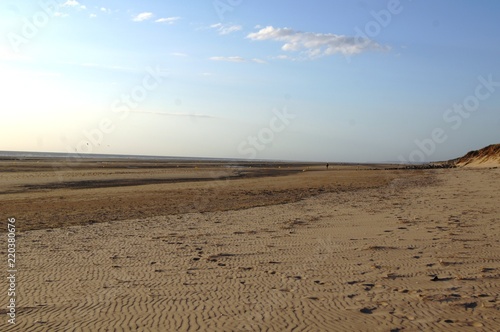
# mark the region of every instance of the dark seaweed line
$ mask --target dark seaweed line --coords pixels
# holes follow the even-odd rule
[[[245,178],[251,178],[271,176],[282,176],[300,172],[297,170],[256,170],[252,171],[239,172],[235,175],[220,177],[180,178],[170,179],[157,178],[147,179],[124,179],[102,180],[97,180],[93,181],[89,180],[78,181],[56,182],[38,185],[25,185],[20,187],[23,189],[0,192],[0,194],[6,194],[21,193],[27,190],[81,189],[103,188],[116,187],[136,186],[154,184],[178,183],[193,182],[202,182],[222,180],[231,180]]]

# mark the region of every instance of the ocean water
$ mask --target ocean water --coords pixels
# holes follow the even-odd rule
[[[75,161],[96,159],[101,160],[128,160],[145,161],[149,160],[162,161],[206,162],[219,162],[223,163],[242,162],[280,162],[273,160],[251,160],[245,159],[223,158],[191,157],[163,156],[133,155],[108,154],[70,153],[38,152],[14,151],[0,151],[0,159],[16,159],[20,160],[33,159],[62,159]]]
[[[202,158],[186,157],[160,156],[134,155],[107,154],[71,153],[38,152],[13,151],[0,151],[0,158],[30,159],[33,158],[59,158],[82,159],[123,159],[146,160],[184,160],[188,161],[205,160],[213,161],[220,160],[232,160],[230,159]]]

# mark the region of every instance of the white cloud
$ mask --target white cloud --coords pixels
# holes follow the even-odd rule
[[[243,63],[252,62],[261,64],[265,64],[266,62],[263,60],[255,58],[251,59],[248,59],[238,56],[222,57],[224,56],[213,56],[215,57],[211,57],[210,60],[215,61],[221,61],[239,63]]]
[[[78,1],[74,0],[69,0],[65,2],[62,6],[65,7],[75,7],[80,5]]]
[[[389,47],[381,45],[372,40],[365,38],[341,35],[305,32],[296,31],[289,28],[276,28],[268,26],[254,33],[250,33],[247,38],[257,41],[269,40],[283,42],[282,50],[292,52],[304,52],[310,58],[317,58],[323,56],[327,56],[335,54],[352,55],[372,50],[388,50]]]
[[[78,1],[74,0],[69,0],[62,4],[62,7],[72,7],[76,8],[80,10],[85,10],[86,8],[86,6],[85,5],[81,5]]]
[[[56,17],[62,17],[60,18],[68,17],[69,15],[65,13],[57,12],[55,12],[54,15]]]
[[[101,12],[105,12],[106,13],[110,12],[110,9],[104,8],[106,7],[101,7],[100,10]]]
[[[247,61],[243,58],[238,56],[225,57],[219,56],[213,56],[215,57],[211,57],[210,60],[214,61],[218,61],[235,62],[245,62]]]
[[[161,18],[154,21],[157,23],[161,23],[174,24],[178,19],[179,21],[180,17],[168,17],[166,18]]]
[[[153,13],[149,12],[143,12],[133,17],[133,21],[138,22],[140,22],[151,19],[154,16]]]
[[[290,56],[286,55],[279,55],[275,57],[276,59],[281,60],[291,60],[292,58]]]
[[[95,18],[98,16],[95,14],[90,14],[89,17],[91,18]]]
[[[261,59],[255,58],[253,58],[252,61],[256,63],[263,64],[267,64],[267,62]]]
[[[215,29],[217,30],[220,35],[225,35],[229,34],[233,32],[240,31],[242,28],[242,26],[238,25],[226,25],[221,23],[217,23],[210,26],[210,28]]]
[[[188,55],[184,53],[178,52],[174,52],[170,53],[172,56],[183,57],[187,57]]]

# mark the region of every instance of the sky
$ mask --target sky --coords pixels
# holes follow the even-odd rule
[[[447,160],[500,141],[500,1],[443,0],[439,1],[409,0],[367,1],[343,0],[305,1],[195,0],[191,1],[71,0],[14,1],[4,0],[0,4],[0,150],[173,156],[342,162],[417,162]]]

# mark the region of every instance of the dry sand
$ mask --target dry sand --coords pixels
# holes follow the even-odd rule
[[[406,331],[500,331],[500,242],[500,169],[459,169],[416,171],[397,171],[338,169],[326,171],[311,167],[308,171],[281,176],[241,178],[217,184],[203,181],[147,184],[128,187],[33,189],[21,192],[30,177],[40,184],[54,183],[48,170],[37,175],[37,170],[2,175],[4,193],[0,197],[0,206],[5,217],[16,215],[21,232],[18,236],[18,313],[16,326],[8,326],[6,317],[0,321],[0,331]],[[60,227],[72,209],[78,211],[69,219],[73,225]],[[202,178],[207,169],[197,168],[193,177]],[[143,203],[145,216],[140,218],[134,213]],[[7,293],[1,292],[0,302],[7,304]],[[128,169],[119,178],[133,177]],[[170,206],[185,206],[177,211],[173,214]],[[157,208],[159,195],[165,203]],[[100,173],[82,175],[99,178]],[[156,178],[161,169],[151,170]],[[169,170],[167,178],[179,171]],[[37,221],[37,214],[47,219]],[[28,223],[22,231],[23,218]]]

